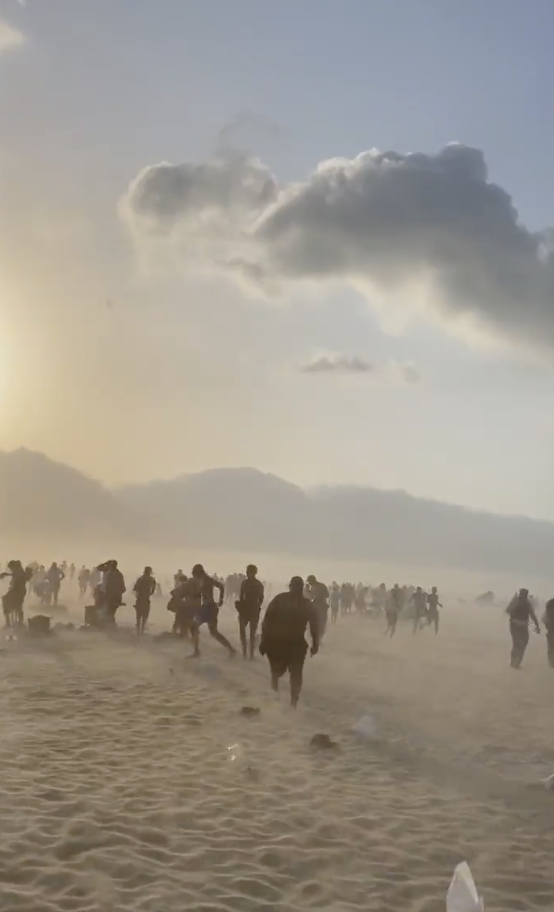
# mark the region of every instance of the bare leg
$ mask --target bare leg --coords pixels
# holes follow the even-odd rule
[[[259,620],[259,612],[257,612],[256,615],[251,618],[250,623],[250,661],[254,660],[255,654],[256,637],[258,628]]]
[[[212,637],[219,643],[227,649],[230,655],[235,655],[236,651],[231,644],[221,632],[219,632],[217,624],[217,619],[208,625],[208,629]]]
[[[193,646],[193,657],[200,657],[200,646],[199,648],[200,637],[199,628],[197,624],[193,622],[190,626],[190,633]]]
[[[243,614],[239,614],[239,634],[242,650],[243,656],[246,660],[247,654],[247,648],[246,629],[248,623]]]
[[[302,688],[303,668],[304,660],[291,664],[289,673],[290,675],[290,686],[291,706],[296,709]]]

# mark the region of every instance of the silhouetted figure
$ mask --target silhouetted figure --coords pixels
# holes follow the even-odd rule
[[[333,582],[331,586],[330,593],[331,622],[334,624],[336,623],[338,617],[340,605],[340,590],[339,586],[337,582]]]
[[[60,587],[62,581],[65,577],[65,573],[62,568],[58,566],[56,562],[53,562],[46,575],[47,580],[49,585],[50,597],[54,605],[58,605]]]
[[[435,635],[438,634],[439,628],[439,607],[442,608],[442,604],[440,603],[438,594],[437,587],[432,587],[431,593],[428,594],[427,599],[427,620],[429,625],[434,625],[435,631]]]
[[[319,646],[319,620],[313,603],[304,597],[304,583],[301,577],[292,577],[289,586],[289,591],[276,596],[268,606],[262,625],[260,653],[268,658],[271,671],[271,687],[277,693],[280,678],[289,671],[291,705],[296,708],[302,687],[303,669],[308,646],[304,636],[309,626],[312,643],[311,656],[317,655]]]
[[[183,574],[180,584],[172,590],[170,600],[168,604],[168,610],[175,612],[175,618],[172,630],[173,633],[184,638],[191,636],[194,620],[200,612],[202,584],[199,580],[193,578],[189,579]],[[196,629],[194,641],[196,650],[198,639],[198,633]]]
[[[124,578],[118,567],[118,562],[115,560],[109,560],[102,564],[98,565],[97,569],[103,574],[102,586],[105,594],[105,603],[108,623],[115,624],[115,619],[118,608],[123,604],[123,596],[126,590]]]
[[[385,631],[385,635],[391,638],[395,635],[398,619],[402,609],[402,592],[397,582],[389,592],[385,607],[385,613],[387,624]]]
[[[363,616],[367,614],[367,600],[368,588],[360,584],[355,590],[354,605],[355,609],[357,613]]]
[[[529,590],[521,589],[517,595],[513,598],[506,610],[510,620],[510,631],[512,639],[511,662],[511,668],[520,669],[529,640],[529,622],[533,623],[537,632],[540,632],[539,624],[532,604],[529,598]]]
[[[546,631],[547,647],[547,656],[550,667],[554,668],[554,597],[546,603],[543,620]]]
[[[329,591],[326,585],[318,581],[314,575],[310,575],[307,579],[308,587],[308,597],[312,603],[318,619],[319,627],[319,638],[318,642],[321,642],[325,634],[327,624],[329,607]]]
[[[413,633],[415,634],[425,623],[427,619],[427,596],[420,586],[418,586],[411,596],[411,601],[413,605],[414,612],[413,623]]]
[[[346,614],[350,613],[355,599],[355,587],[350,583],[344,583],[341,588],[340,595],[341,613]]]
[[[194,646],[194,656],[200,656],[199,639],[199,631],[202,624],[207,624],[210,635],[218,642],[228,650],[230,656],[234,656],[237,652],[232,645],[218,629],[218,620],[219,610],[223,604],[224,598],[224,584],[216,578],[208,575],[201,564],[193,566],[192,577],[200,583],[200,609],[193,621],[190,628]],[[219,599],[217,604],[214,597],[214,588],[219,591]]]
[[[82,598],[86,595],[87,589],[88,588],[91,576],[91,571],[84,566],[80,570],[78,577],[79,593],[79,597]]]
[[[155,591],[156,587],[156,581],[152,574],[152,567],[146,566],[143,573],[136,581],[134,587],[134,592],[136,597],[135,604],[136,622],[137,634],[143,634],[149,617],[151,605],[151,598]]]
[[[23,626],[24,620],[23,607],[27,589],[27,583],[31,580],[33,573],[31,568],[24,569],[19,560],[10,560],[7,565],[7,570],[0,574],[0,579],[10,578],[10,582],[8,591],[2,598],[3,610],[5,618],[5,626],[9,628],[16,626]]]
[[[258,568],[252,564],[247,567],[246,578],[241,582],[239,598],[235,603],[239,619],[239,634],[244,658],[247,657],[247,630],[249,627],[249,650],[250,660],[254,659],[255,644],[261,609],[264,599],[264,586],[257,578]]]
[[[69,576],[71,581],[73,581],[75,574],[76,570],[75,563],[74,565],[73,561],[69,567]]]

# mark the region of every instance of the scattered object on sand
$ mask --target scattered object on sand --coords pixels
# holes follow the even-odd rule
[[[256,707],[248,706],[243,706],[240,711],[240,714],[244,716],[249,718],[256,717],[260,715],[260,709]]]
[[[353,727],[353,731],[360,736],[370,739],[375,739],[378,735],[378,728],[375,719],[370,715],[365,715],[357,721]]]
[[[67,615],[69,610],[67,606],[62,604],[55,605],[49,605],[49,609],[53,615]]]
[[[338,743],[332,740],[329,735],[322,733],[318,733],[311,738],[310,745],[313,748],[319,750],[340,750]]]
[[[164,631],[157,634],[152,638],[156,641],[174,640],[175,636],[172,632],[168,631]]]
[[[483,912],[484,908],[484,904],[482,899],[478,894],[469,866],[466,862],[462,862],[456,867],[446,898],[446,912]]]
[[[53,630],[63,630],[72,631],[75,629],[75,625],[71,622],[65,623],[61,622],[57,622],[54,626]]]
[[[242,749],[240,744],[237,743],[227,747],[228,756],[228,760],[232,762],[238,761],[242,756]]]
[[[38,615],[28,619],[28,631],[33,636],[46,636],[52,633],[50,625],[51,621],[50,616]]]

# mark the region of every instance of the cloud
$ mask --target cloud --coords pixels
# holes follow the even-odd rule
[[[297,371],[304,374],[370,375],[376,379],[411,384],[420,383],[421,375],[418,369],[411,363],[399,363],[395,361],[390,361],[382,365],[376,364],[357,356],[352,356],[341,353],[321,353],[297,366]]]
[[[127,197],[123,204],[123,210],[140,228],[163,233],[179,228],[186,233],[200,231],[207,238],[231,231],[238,241],[238,234],[266,209],[277,197],[277,184],[269,169],[257,159],[241,154],[217,157],[203,164],[188,162],[177,166],[166,162],[144,168],[130,186]]]
[[[0,53],[6,51],[15,49],[25,43],[25,36],[18,30],[5,21],[4,19],[0,18]]]
[[[298,369],[301,373],[351,373],[355,374],[374,373],[375,367],[373,364],[361,358],[354,356],[353,357],[338,353],[329,355],[321,355],[300,365]]]
[[[396,308],[417,319],[437,320],[469,337],[482,329],[510,342],[554,347],[554,228],[534,233],[521,224],[509,194],[489,180],[484,154],[479,150],[454,142],[435,154],[366,151],[352,159],[338,158],[322,162],[305,181],[282,186],[260,160],[244,155],[225,156],[203,164],[157,165],[144,169],[131,184],[124,203],[124,212],[139,237],[148,231],[173,242],[179,258],[203,256],[205,262],[267,292],[285,294],[292,284],[305,282],[327,284],[343,281],[359,289],[386,317]]]

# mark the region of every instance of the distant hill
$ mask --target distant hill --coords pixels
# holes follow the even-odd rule
[[[219,548],[256,554],[262,552],[324,559],[381,561],[462,570],[549,575],[554,551],[554,524],[521,517],[504,517],[413,497],[402,491],[385,491],[364,487],[322,487],[308,491],[256,469],[220,469],[111,490],[70,467],[54,462],[41,454],[20,450],[8,453],[0,451],[0,531],[44,536],[52,534],[69,542],[99,534],[109,541],[125,539],[155,543],[160,546]]]
[[[0,527],[17,535],[43,533],[57,535],[78,536],[87,528],[93,532],[126,531],[127,526],[121,505],[105,487],[76,470],[52,460],[41,454],[22,449],[10,452],[0,451]]]

